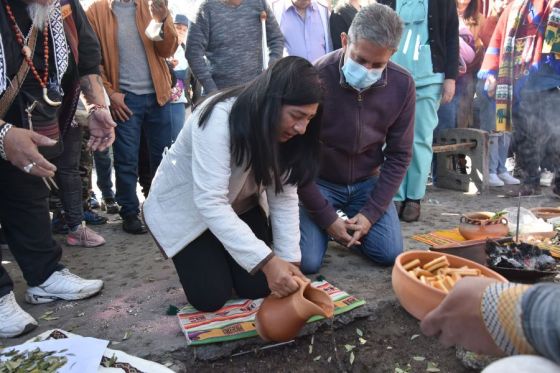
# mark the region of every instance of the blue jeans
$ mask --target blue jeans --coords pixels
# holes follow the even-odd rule
[[[167,103],[163,106],[158,105],[155,94],[138,95],[125,91],[125,103],[133,113],[127,121],[123,122],[117,121],[116,138],[113,145],[114,159],[114,165],[116,176],[116,199],[121,207],[120,215],[124,217],[139,213],[139,202],[136,192],[138,177],[138,163],[141,131],[144,130],[147,138],[151,168],[153,174],[161,161],[164,148],[170,146],[176,135],[173,131],[171,108],[171,104]]]
[[[489,144],[488,148],[489,156],[489,174],[501,174],[508,171],[505,166],[511,142],[512,135],[511,132],[494,132],[489,134]]]
[[[93,156],[95,164],[96,173],[97,177],[97,185],[101,192],[103,198],[114,198],[113,186],[111,173],[112,169],[112,161],[109,148],[103,151],[97,151],[93,152]]]
[[[395,259],[403,250],[403,242],[398,215],[394,204],[390,203],[386,211],[371,228],[367,235],[361,239],[361,245],[353,247],[374,262],[381,265],[393,265]],[[350,185],[343,185],[331,183],[320,179],[316,182],[322,194],[335,209],[341,210],[351,218],[357,214],[367,202],[371,195],[377,181],[377,177],[372,177],[363,181]],[[304,273],[317,273],[322,263],[326,251],[329,238],[325,230],[321,229],[311,218],[304,207],[300,206],[300,222],[301,240],[300,245],[302,254],[301,269]]]
[[[186,111],[184,103],[171,103],[172,123],[172,131],[174,134],[172,141],[174,143],[177,137],[184,125],[186,117]]]

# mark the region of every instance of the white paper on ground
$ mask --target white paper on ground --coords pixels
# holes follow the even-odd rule
[[[52,356],[63,356],[67,358],[67,363],[62,367],[58,369],[58,373],[76,372],[85,373],[93,373],[97,372],[102,358],[109,341],[88,337],[79,337],[59,339],[52,339],[39,342],[33,342],[5,348],[1,353],[5,353],[14,350],[21,352],[26,351],[31,351],[37,348],[44,352],[56,351]],[[6,357],[0,357],[0,361],[10,360]],[[66,349],[63,353],[58,352]]]

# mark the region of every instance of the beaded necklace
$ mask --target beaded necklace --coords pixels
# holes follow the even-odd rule
[[[17,43],[22,47],[21,51],[27,64],[28,64],[33,75],[43,89],[43,100],[51,106],[60,106],[62,102],[54,101],[49,98],[47,85],[49,68],[49,21],[46,22],[42,32],[43,36],[44,67],[42,78],[34,65],[33,60],[32,52],[27,43],[27,39],[23,34],[21,30],[17,24],[16,19],[9,4],[8,4],[7,0],[3,0],[6,11],[11,22],[11,27],[16,36]],[[35,26],[33,24],[31,28],[32,30]]]

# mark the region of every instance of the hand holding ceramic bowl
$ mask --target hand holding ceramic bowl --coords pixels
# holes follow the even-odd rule
[[[456,256],[420,250],[404,252],[397,257],[392,273],[392,281],[393,289],[400,303],[404,309],[417,319],[422,320],[427,314],[438,306],[446,296],[446,292],[423,283],[418,279],[412,277],[404,267],[404,265],[418,259],[422,266],[444,255],[452,268],[459,268],[466,266],[472,269],[480,271],[481,275],[502,282],[508,282],[504,277],[484,266],[469,260]]]
[[[334,305],[329,295],[322,290],[312,287],[309,280],[305,280],[294,275],[293,279],[299,284],[298,290],[292,294],[282,298],[271,296],[265,298],[256,314],[256,328],[259,335],[262,339],[272,341],[281,342],[293,339],[299,332],[311,316],[318,315],[328,318],[332,318],[334,314]]]

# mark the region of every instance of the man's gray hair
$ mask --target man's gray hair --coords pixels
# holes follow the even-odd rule
[[[395,11],[388,6],[376,3],[374,3],[361,8],[352,22],[348,32],[350,42],[354,43],[361,39],[364,39],[377,45],[389,49],[397,49],[399,44],[403,29],[403,22]]]

